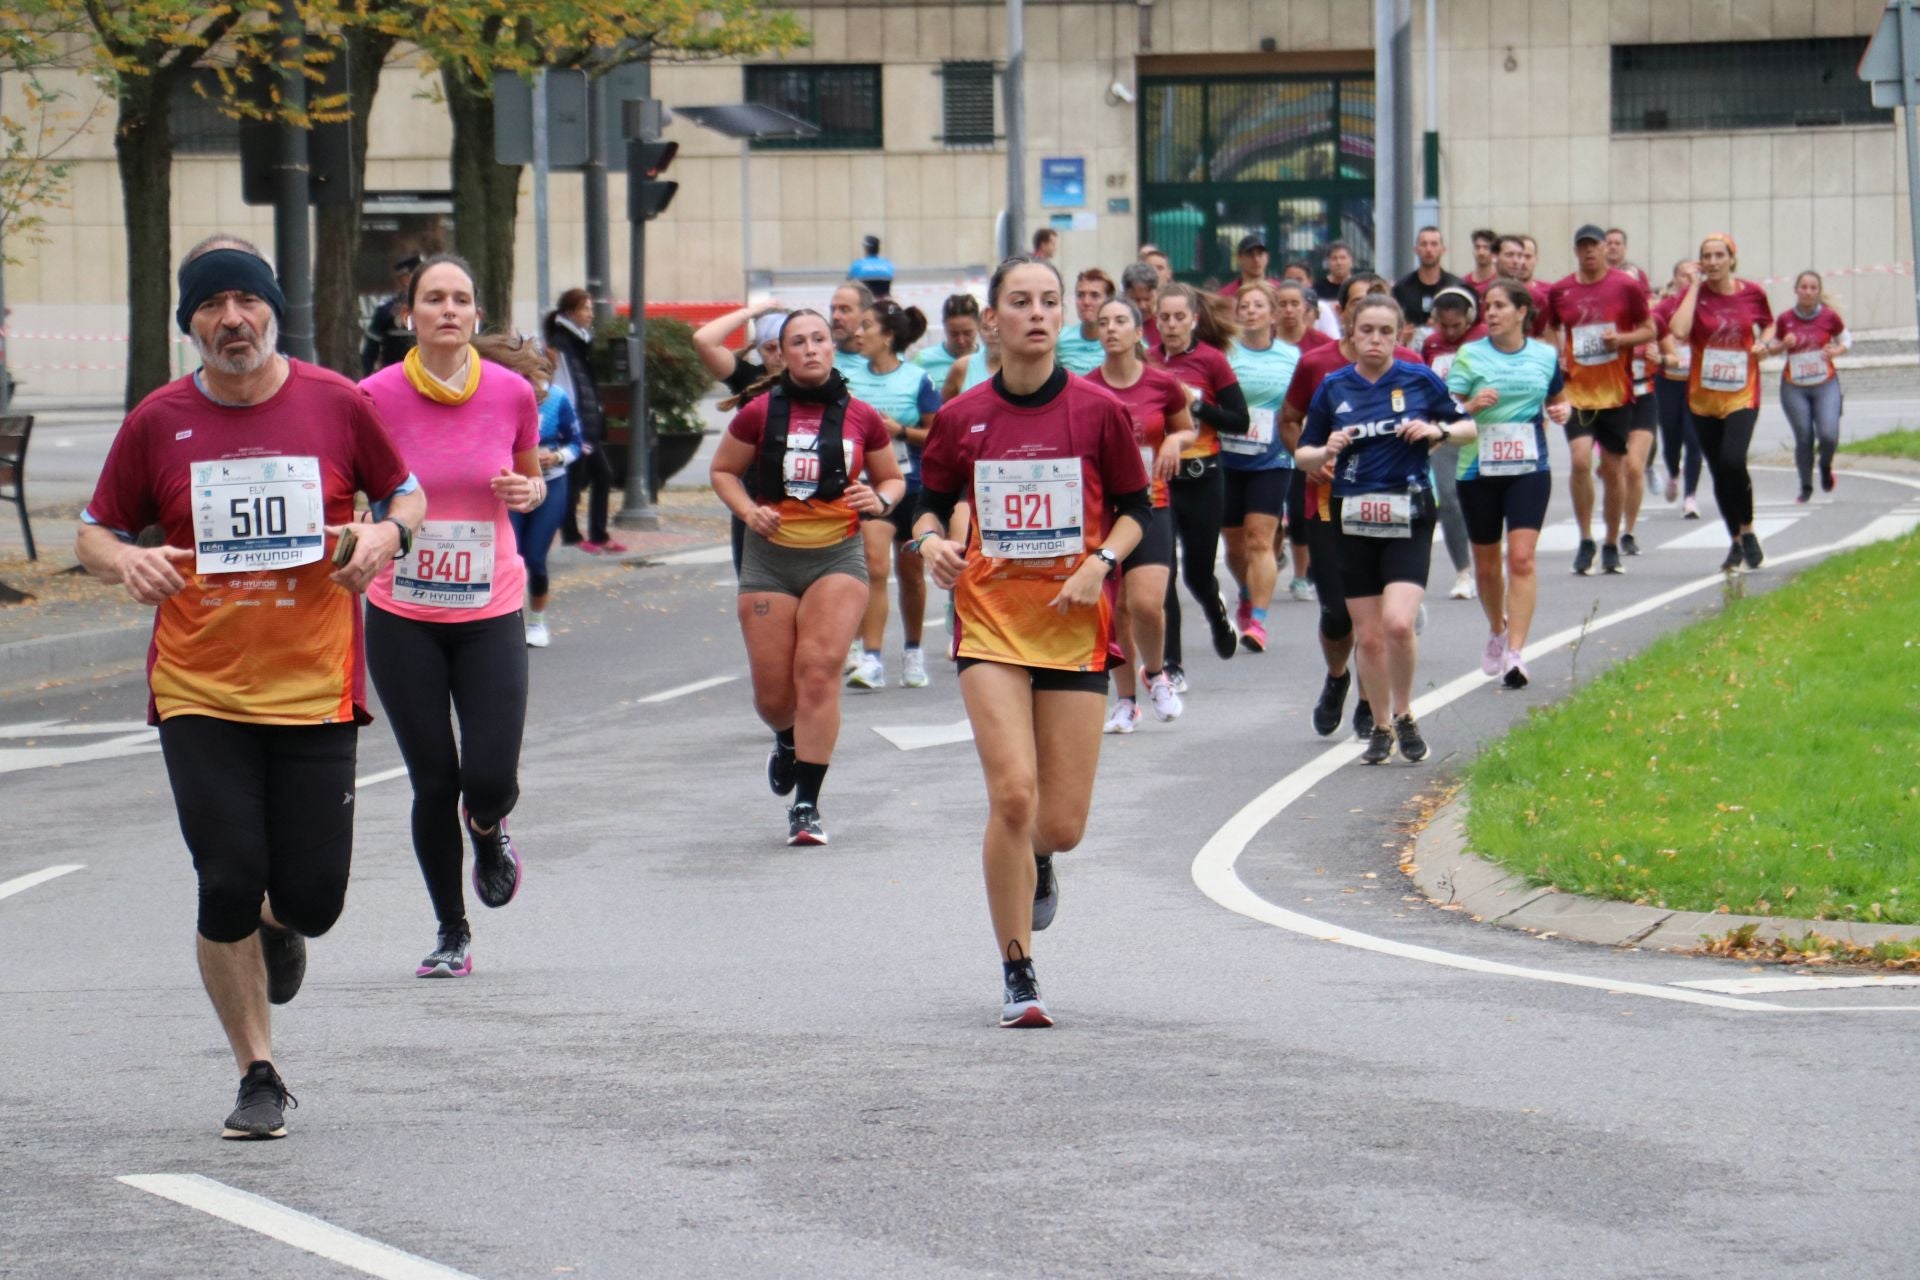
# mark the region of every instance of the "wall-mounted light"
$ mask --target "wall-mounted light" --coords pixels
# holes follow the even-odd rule
[[[1107,88],[1107,97],[1110,105],[1132,104],[1135,100],[1135,96],[1132,90],[1121,81],[1116,80]]]

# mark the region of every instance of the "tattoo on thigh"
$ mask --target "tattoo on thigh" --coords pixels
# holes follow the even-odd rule
[[[770,602],[763,599],[754,602],[752,606],[752,611],[755,616],[764,617],[770,615]]]

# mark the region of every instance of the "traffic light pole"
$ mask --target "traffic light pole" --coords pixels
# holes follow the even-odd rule
[[[629,200],[630,305],[631,325],[628,341],[628,356],[631,380],[630,392],[628,464],[622,505],[613,522],[622,529],[653,530],[660,526],[652,491],[653,434],[650,415],[647,411],[647,376],[645,354],[645,268],[647,219],[634,207],[631,194]],[[627,176],[630,193],[646,180],[640,128],[637,119],[629,123]]]
[[[275,175],[274,227],[276,264],[285,306],[280,326],[280,350],[287,355],[310,363],[315,359],[310,231],[309,145],[308,130],[286,118],[305,111],[307,100],[307,82],[297,64],[284,73],[281,85],[282,120],[279,125],[279,152]],[[306,39],[304,20],[293,0],[282,0],[280,18],[289,56],[298,64]]]

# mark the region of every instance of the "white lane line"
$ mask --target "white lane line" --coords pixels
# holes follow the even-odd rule
[[[202,1212],[382,1280],[475,1280],[464,1273],[333,1225],[312,1216],[199,1175],[185,1174],[120,1175],[119,1182]]]
[[[665,554],[647,558],[654,563],[664,565],[702,565],[731,563],[732,553],[730,546],[721,545]]]
[[[677,698],[723,685],[740,679],[737,675],[726,675],[706,679],[675,687],[638,699],[637,703],[643,705],[663,703]]]
[[[1285,809],[1342,766],[1357,758],[1362,748],[1358,741],[1336,745],[1278,781],[1232,816],[1202,847],[1190,867],[1195,885],[1214,902],[1243,916],[1315,939],[1432,964],[1486,974],[1597,989],[1608,992],[1744,1011],[1791,1012],[1853,1012],[1872,1007],[1805,1009],[1644,983],[1612,981],[1583,975],[1518,966],[1396,941],[1348,929],[1277,906],[1252,891],[1237,876],[1236,863],[1252,839]],[[1717,574],[1687,582],[1621,610],[1532,642],[1525,653],[1537,661],[1583,636],[1615,626],[1697,592],[1722,585],[1725,575]],[[1414,700],[1413,711],[1423,717],[1492,682],[1476,669]],[[1851,544],[1844,540],[1769,558],[1768,565],[1778,566],[1824,556]],[[1920,480],[1875,475],[1879,479],[1920,489]],[[1911,1011],[1906,1006],[1881,1011]]]
[[[62,864],[0,882],[0,899],[4,899],[70,873],[83,869],[83,864]]]
[[[1920,986],[1920,977],[1907,975],[1864,976],[1792,975],[1779,977],[1766,976],[1724,980],[1687,981],[1673,984],[1677,986],[1736,995],[1745,994],[1863,988]]]
[[[402,765],[362,777],[356,778],[355,783],[356,789],[368,787],[398,778],[406,776],[407,772],[406,766]]]

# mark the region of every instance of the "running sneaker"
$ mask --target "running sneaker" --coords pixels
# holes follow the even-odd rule
[[[474,859],[471,878],[474,889],[483,904],[491,908],[503,907],[512,901],[520,887],[522,866],[521,859],[502,819],[492,832],[484,833],[476,831],[463,805],[462,821],[473,849]]]
[[[821,823],[817,806],[807,802],[798,802],[788,809],[790,833],[787,845],[792,846],[826,846],[830,841]]]
[[[1701,518],[1696,498],[1690,494],[1685,499],[1683,510],[1683,520],[1697,520]]]
[[[1249,620],[1241,629],[1240,642],[1241,646],[1250,652],[1261,653],[1266,650],[1268,639],[1264,626],[1256,621]]]
[[[1312,603],[1317,601],[1317,592],[1309,578],[1303,577],[1296,577],[1291,580],[1288,588],[1290,596],[1295,602]]]
[[[1503,683],[1506,688],[1516,690],[1526,687],[1530,678],[1519,650],[1507,648],[1503,662],[1504,670]]]
[[[1134,732],[1141,718],[1141,713],[1135,700],[1123,698],[1117,701],[1103,727],[1103,734],[1130,734]]]
[[[1425,759],[1429,752],[1429,748],[1411,713],[1404,713],[1395,718],[1393,728],[1398,748],[1403,758],[1416,763]]]
[[[1169,661],[1164,664],[1163,672],[1175,692],[1183,695],[1188,692],[1188,683],[1181,664]]]
[[[1679,490],[1679,480],[1678,476],[1670,473],[1666,480],[1664,498],[1670,504],[1678,500]]]
[[[1610,575],[1618,575],[1624,572],[1620,547],[1614,544],[1607,544],[1601,548],[1601,560],[1603,572]]]
[[[1755,571],[1762,567],[1764,560],[1764,553],[1756,534],[1752,532],[1741,533],[1739,548],[1745,567],[1748,571]]]
[[[1633,557],[1642,554],[1636,537],[1631,531],[1622,534],[1619,546],[1623,555]]]
[[[1835,490],[1837,483],[1836,477],[1830,461],[1820,464],[1819,474],[1820,478],[1820,487],[1822,491],[1830,493]]]
[[[1372,728],[1367,736],[1368,744],[1360,758],[1360,762],[1367,765],[1380,765],[1385,763],[1391,758],[1394,742],[1393,731],[1387,727],[1377,725]]]
[[[767,773],[770,790],[777,796],[785,796],[792,792],[796,784],[797,751],[786,747],[776,738],[775,745],[769,755]]]
[[[1331,735],[1339,728],[1344,716],[1345,701],[1352,682],[1352,673],[1351,669],[1336,676],[1330,674],[1325,679],[1322,692],[1312,712],[1312,724],[1316,733],[1323,737]]]
[[[1375,720],[1369,701],[1363,698],[1356,702],[1352,722],[1356,738],[1367,738],[1375,729]]]
[[[1596,543],[1590,538],[1584,538],[1580,540],[1572,571],[1576,575],[1585,576],[1591,573],[1596,553]]]
[[[226,1119],[221,1136],[226,1139],[248,1140],[281,1138],[287,1135],[284,1112],[299,1105],[269,1061],[257,1060],[250,1064],[239,1086],[235,1108]]]
[[[583,539],[576,544],[579,550],[592,555],[598,555],[607,554],[609,549],[609,543],[590,539]]]
[[[871,690],[880,690],[886,687],[884,663],[880,655],[873,653],[863,653],[857,667],[847,679],[847,687]]]
[[[300,990],[305,974],[307,959],[306,939],[297,932],[263,924],[259,928],[260,945],[267,977],[268,995],[271,1004],[282,1005],[289,1003]]]
[[[1183,701],[1176,689],[1165,670],[1150,681],[1142,677],[1142,682],[1146,685],[1150,704],[1156,719],[1161,722],[1169,722],[1179,717],[1183,710]]]
[[[1491,677],[1500,675],[1507,650],[1507,637],[1505,632],[1491,633],[1483,648],[1480,665],[1483,673]]]
[[[1733,573],[1738,571],[1742,564],[1742,546],[1737,540],[1731,546],[1720,567],[1722,573]]]
[[[1418,607],[1414,624],[1414,633],[1416,637],[1423,635],[1428,619],[1428,611],[1423,599]]]
[[[1053,1022],[1040,996],[1032,961],[1028,959],[1013,963],[1003,963],[1003,1009],[1000,1025],[1004,1028],[1041,1028],[1053,1026]]]
[[[1238,649],[1238,635],[1226,612],[1224,602],[1216,600],[1217,611],[1209,620],[1212,642],[1217,656],[1224,660],[1232,658]]]
[[[1058,881],[1053,866],[1053,855],[1036,855],[1036,886],[1033,904],[1032,929],[1036,932],[1045,930],[1054,921],[1059,901]]]
[[[457,978],[469,976],[472,971],[470,930],[464,924],[451,928],[442,927],[438,932],[435,948],[422,959],[415,971],[418,978]]]
[[[1799,505],[1804,505],[1809,503],[1813,494],[1813,488],[1809,485],[1803,485],[1799,490],[1794,502]]]
[[[907,688],[925,688],[930,683],[923,651],[918,648],[909,648],[904,652],[902,671],[902,685]]]
[[[1237,630],[1244,633],[1253,621],[1252,613],[1253,607],[1249,598],[1242,596],[1235,611],[1234,623]]]
[[[1477,590],[1473,569],[1469,567],[1458,571],[1449,595],[1449,599],[1458,600],[1471,600],[1476,598]]]
[[[843,676],[850,676],[859,668],[861,661],[864,656],[864,650],[861,640],[856,638],[851,644],[843,665]]]
[[[537,648],[545,648],[551,645],[551,635],[549,629],[544,621],[535,621],[529,620],[525,629],[525,642],[528,647]]]

